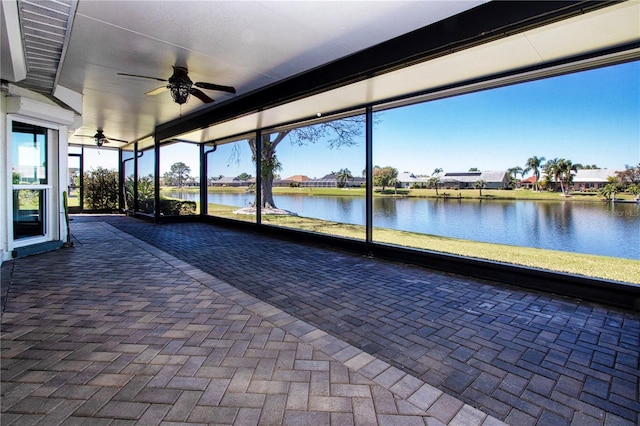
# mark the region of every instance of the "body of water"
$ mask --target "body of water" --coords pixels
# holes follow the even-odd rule
[[[402,198],[374,198],[374,227],[379,227],[479,241],[634,259],[640,259],[640,206],[636,203],[606,203],[596,199],[592,202],[554,201],[474,200]],[[359,225],[365,225],[365,199],[361,197],[275,196],[276,206],[294,212],[301,216]],[[210,193],[208,201],[212,203],[241,207],[249,205],[254,201],[254,194],[230,194]],[[176,193],[169,195],[177,198],[198,200],[198,194]]]

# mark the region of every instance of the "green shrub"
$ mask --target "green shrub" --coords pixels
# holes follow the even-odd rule
[[[160,203],[160,214],[166,216],[176,216],[195,215],[197,206],[196,202],[161,198]],[[154,199],[138,200],[138,205],[139,211],[151,214],[155,212],[154,203]]]
[[[108,169],[101,167],[85,171],[83,180],[84,186],[84,208],[89,210],[112,211],[118,209],[118,171],[113,169]]]
[[[197,206],[196,202],[192,201],[186,201],[170,199],[160,199],[160,211],[162,215],[170,216],[174,216],[195,215]]]

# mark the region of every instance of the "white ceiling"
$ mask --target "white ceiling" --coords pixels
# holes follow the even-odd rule
[[[152,97],[144,93],[163,85],[157,81],[117,75],[121,72],[168,79],[174,65],[187,66],[192,80],[234,86],[240,96],[472,8],[486,1],[213,1],[133,1],[79,0],[58,73],[55,91],[72,100],[78,93],[79,102],[69,102],[82,116],[82,124],[70,138],[70,142],[92,144],[92,138],[78,137],[93,135],[97,128],[103,128],[108,138],[130,141],[139,140],[153,133],[155,126],[177,119],[206,106],[196,98],[181,106],[173,102],[168,91]],[[325,112],[414,93],[453,83],[564,58],[640,39],[640,0],[610,6],[553,24],[534,29],[281,106],[226,122],[181,137],[195,141],[204,141],[236,134],[256,127],[271,126]],[[232,99],[234,95],[221,92],[205,91],[219,103]],[[2,15],[6,32],[15,31],[14,17]],[[16,38],[2,37],[3,60],[2,69],[4,79],[6,41],[16,43]],[[111,147],[123,145],[113,141]]]
[[[98,127],[104,128],[107,137],[128,140],[138,139],[153,132],[155,126],[187,114],[204,106],[199,100],[193,97],[181,107],[173,102],[168,91],[155,96],[144,96],[146,92],[163,85],[157,81],[119,76],[118,71],[168,79],[172,72],[172,65],[187,65],[191,80],[234,86],[238,95],[251,91],[437,21],[475,6],[484,1],[426,1],[418,2],[390,1],[368,2],[357,1],[313,2],[248,1],[87,1],[79,0],[58,84],[83,95],[83,126],[76,131],[76,135],[92,135]],[[234,96],[225,93],[206,91],[218,103]],[[71,137],[71,142],[92,142]]]

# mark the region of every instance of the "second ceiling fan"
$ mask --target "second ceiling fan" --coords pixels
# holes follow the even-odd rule
[[[169,90],[174,101],[181,105],[187,102],[190,95],[193,95],[205,103],[211,103],[215,101],[199,89],[215,90],[235,94],[236,92],[234,87],[202,82],[193,82],[188,76],[188,71],[186,67],[178,66],[173,66],[173,75],[168,79],[125,73],[118,73],[118,75],[150,79],[169,83],[146,93],[148,95],[155,95],[163,92]]]

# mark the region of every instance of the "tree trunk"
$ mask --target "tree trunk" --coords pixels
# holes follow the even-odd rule
[[[277,208],[273,199],[273,172],[269,172],[266,176],[264,172],[262,177],[261,194],[261,208]]]
[[[285,138],[290,131],[285,131],[277,134],[272,142],[271,135],[267,134],[262,136],[261,163],[260,171],[261,175],[261,197],[260,204],[261,208],[277,208],[273,199],[273,187],[274,173],[280,166],[275,153],[277,145]],[[254,164],[257,160],[257,154],[256,139],[252,138],[248,140],[252,152]]]

